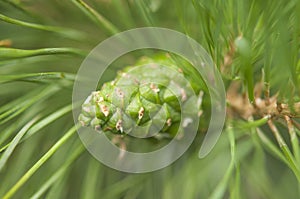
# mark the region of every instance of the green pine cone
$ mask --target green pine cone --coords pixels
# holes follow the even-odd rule
[[[134,136],[149,137],[154,135],[172,137],[180,130],[181,112],[183,110],[191,114],[196,111],[200,117],[202,96],[201,85],[196,83],[198,76],[184,75],[190,72],[191,68],[186,65],[180,67],[170,58],[168,54],[159,54],[152,59],[148,57],[144,57],[139,60],[135,66],[126,67],[113,81],[105,83],[99,91],[93,92],[85,101],[82,106],[82,111],[79,117],[80,123],[84,126],[90,126],[97,130],[108,131],[117,134],[128,133]],[[190,97],[197,94],[197,102]]]

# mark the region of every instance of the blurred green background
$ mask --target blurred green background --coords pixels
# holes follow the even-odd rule
[[[0,0],[0,198],[72,198],[157,199],[182,198],[186,199],[203,198],[229,198],[278,199],[285,198],[296,199],[300,197],[300,162],[298,136],[299,138],[299,116],[294,118],[294,133],[288,128],[283,118],[273,119],[286,145],[280,145],[264,119],[259,124],[248,121],[241,117],[228,118],[226,125],[219,141],[210,154],[201,160],[197,155],[205,132],[199,134],[190,148],[182,157],[171,165],[158,171],[144,174],[129,174],[110,169],[93,158],[84,148],[75,130],[72,115],[71,99],[73,82],[77,71],[86,54],[100,42],[116,33],[137,27],[154,26],[169,28],[185,33],[196,40],[207,50],[222,73],[226,89],[234,82],[241,82],[240,96],[248,94],[249,102],[253,100],[254,87],[259,83],[263,83],[265,92],[270,90],[270,95],[275,95],[278,101],[292,106],[299,102],[300,78],[300,0],[246,0],[242,1],[234,0],[171,0],[68,0],[64,1],[54,0]],[[108,72],[107,80],[113,79],[117,70],[135,62],[143,52],[130,54],[127,58],[121,59],[113,64],[113,71]]]

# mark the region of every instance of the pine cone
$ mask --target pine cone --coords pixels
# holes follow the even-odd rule
[[[91,126],[96,130],[109,131],[116,134],[128,133],[134,136],[149,137],[154,135],[159,136],[167,136],[174,137],[180,128],[181,112],[183,110],[189,113],[195,112],[200,113],[200,109],[202,96],[201,95],[197,102],[190,97],[200,92],[200,84],[195,84],[195,79],[189,75],[185,75],[186,73],[191,74],[191,68],[186,66],[178,67],[168,54],[158,55],[152,59],[145,56],[137,62],[136,66],[126,67],[113,81],[105,83],[99,91],[93,92],[85,101],[82,106],[82,112],[79,116],[80,123],[84,126]],[[183,121],[187,123],[192,121]]]

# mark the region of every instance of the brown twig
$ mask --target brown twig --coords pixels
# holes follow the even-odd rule
[[[260,97],[260,85],[256,85],[255,103],[250,103],[247,95],[240,94],[239,89],[240,91],[241,83],[239,82],[233,82],[229,87],[227,93],[227,99],[229,106],[227,110],[228,116],[232,118],[234,117],[238,117],[242,118],[246,120],[252,116],[263,117],[267,115],[271,115],[272,119],[284,118],[286,116],[293,118],[300,118],[300,102],[295,103],[292,108],[288,104],[282,103],[277,101],[277,95],[272,96],[267,99]]]
[[[226,73],[230,65],[232,64],[234,55],[236,50],[234,44],[234,43],[232,40],[229,45],[229,50],[224,57],[223,63],[221,64],[220,69],[223,74],[227,74]]]
[[[265,100],[266,106],[270,105],[270,87],[269,83],[265,83],[265,90],[264,94],[265,96]]]
[[[295,139],[296,138],[296,134],[292,121],[290,117],[286,115],[285,118],[287,125],[288,129],[291,139]]]
[[[273,120],[269,120],[268,123],[269,126],[279,145],[281,147],[286,146],[286,144],[279,132],[277,128],[272,121]]]

